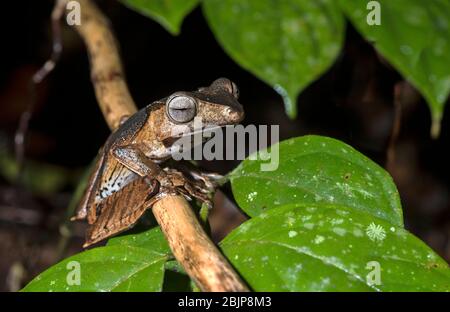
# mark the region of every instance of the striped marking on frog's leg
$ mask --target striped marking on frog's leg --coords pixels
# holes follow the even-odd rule
[[[109,167],[105,171],[100,184],[97,191],[96,196],[96,202],[102,201],[104,199],[110,196],[114,193],[120,190],[125,186],[134,180],[137,176],[136,174],[115,160],[114,159]]]
[[[83,247],[88,246],[125,230],[133,226],[146,210],[150,208],[158,199],[157,195],[159,191],[159,182],[155,179],[150,179],[147,177],[138,177],[125,186],[119,191],[114,193],[98,203],[100,214],[94,223],[90,225],[86,234],[86,242]]]
[[[137,175],[119,163],[114,159],[113,157],[107,156],[107,160],[104,165],[104,169],[101,176],[98,179],[98,185],[96,188],[95,196],[87,209],[88,215],[87,214],[88,223],[93,224],[97,219],[101,212],[101,207],[100,203],[124,187],[131,182],[136,179]]]

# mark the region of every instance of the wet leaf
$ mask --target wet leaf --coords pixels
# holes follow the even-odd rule
[[[115,246],[117,245],[138,247],[151,249],[156,252],[164,254],[169,254],[170,250],[169,246],[161,231],[160,227],[154,227],[154,228],[136,233],[129,231],[119,236],[114,237],[108,240],[107,246]]]
[[[37,291],[52,291],[56,292],[71,291],[162,291],[164,276],[164,267],[167,260],[171,258],[170,250],[159,228],[155,228],[139,234],[132,234],[112,239],[107,246],[88,250],[68,258],[48,269],[32,280],[22,291],[32,292]],[[71,281],[76,281],[74,276],[77,265],[79,269],[80,285],[71,285]]]
[[[317,136],[305,136],[287,140],[273,146],[271,150],[279,148],[279,167],[274,171],[262,171],[260,165],[268,161],[245,159],[230,175],[233,193],[240,207],[250,216],[256,216],[265,211],[284,204],[295,203],[324,203],[344,205],[373,215],[384,219],[398,226],[403,226],[402,210],[398,193],[396,187],[388,173],[369,159],[351,147],[339,141],[329,138]]]
[[[185,16],[191,12],[199,2],[199,0],[121,0],[122,3],[142,14],[154,20],[163,26],[173,35],[178,35],[180,32],[181,25]]]
[[[307,86],[329,68],[336,58],[342,46],[344,27],[344,19],[334,0],[287,0],[271,1],[249,0],[208,0],[203,2],[204,13],[216,38],[230,56],[240,65],[273,87],[283,98],[286,110],[290,117],[295,117],[297,113],[296,103],[297,95]]]
[[[368,25],[367,16],[373,9],[369,10],[366,8],[367,2],[356,0],[343,0],[339,3],[352,23],[396,69],[420,91],[426,100],[432,113],[433,125],[432,133],[435,137],[439,133],[440,123],[446,101],[450,92],[450,56],[448,52],[450,48],[450,2],[446,0],[423,1],[419,0],[379,0],[380,6],[381,25]]]
[[[221,244],[222,249],[237,270],[255,291],[450,291],[450,272],[447,264],[421,241],[405,230],[370,214],[341,206],[332,206],[325,204],[312,204],[308,205],[289,205],[268,211],[244,223],[230,234]]]
[[[176,260],[167,262],[166,261],[165,270],[166,268],[164,280],[163,291],[168,292],[181,291],[188,292],[192,292],[191,285],[192,282],[189,277],[179,263]]]

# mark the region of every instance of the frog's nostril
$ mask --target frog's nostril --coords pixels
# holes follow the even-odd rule
[[[236,116],[234,115],[237,115],[237,112],[233,109],[229,107],[228,107],[225,112],[226,114],[226,116],[228,116],[232,118]]]
[[[226,119],[229,122],[238,122],[242,120],[243,118],[243,113],[236,110],[232,108],[227,108],[225,111]]]

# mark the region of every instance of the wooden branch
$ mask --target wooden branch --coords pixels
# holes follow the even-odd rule
[[[156,203],[153,207],[153,213],[167,239],[176,259],[181,263],[186,271],[199,287],[203,291],[249,291],[243,283],[224,257],[217,248],[211,241],[201,226],[192,209],[183,197],[179,196],[167,196]]]
[[[79,0],[81,11],[81,25],[75,25],[76,29],[84,41],[88,51],[91,68],[91,79],[93,83],[98,102],[104,116],[111,130],[117,129],[123,119],[132,115],[138,110],[130,94],[125,81],[122,65],[118,51],[119,51],[115,38],[112,32],[107,19],[91,0]]]
[[[180,196],[166,196],[156,203],[152,209],[153,213],[168,241],[173,254],[202,291],[248,291],[247,287],[203,230],[197,218],[184,198]],[[75,26],[85,43],[88,51],[91,65],[91,76],[97,99],[106,120],[111,130],[117,129],[123,119],[130,116],[136,112],[136,106],[132,99],[126,84],[115,38],[111,30],[107,19],[91,0],[78,0],[81,6],[81,25]]]

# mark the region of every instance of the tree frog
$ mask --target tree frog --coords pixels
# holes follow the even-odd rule
[[[169,159],[179,136],[173,134],[180,133],[189,135],[194,133],[194,117],[200,117],[205,128],[218,127],[240,123],[244,116],[244,111],[238,100],[238,89],[233,82],[225,78],[219,78],[208,87],[203,87],[191,92],[176,92],[166,98],[156,101],[145,107],[124,121],[118,129],[110,135],[100,152],[86,190],[72,220],[82,220],[87,219],[89,226],[87,231],[85,247],[132,227],[142,214],[163,196],[171,193],[183,195],[189,199],[194,197],[210,204],[208,194],[213,184],[214,175],[192,173],[190,180],[182,172],[166,166],[164,162]]]

